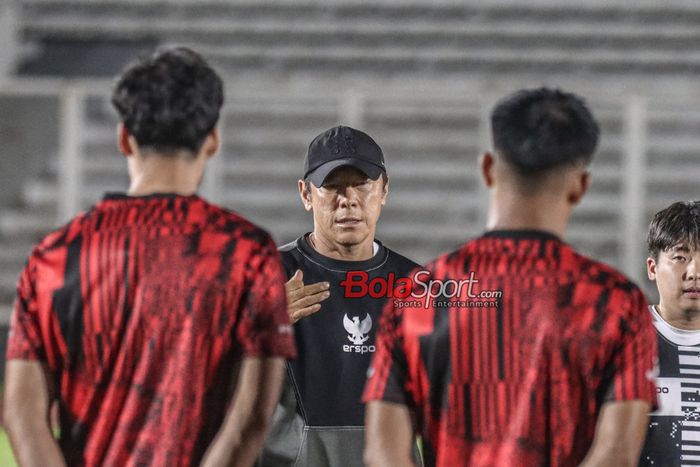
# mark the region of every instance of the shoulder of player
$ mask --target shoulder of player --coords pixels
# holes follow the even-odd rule
[[[262,229],[241,214],[233,210],[202,200],[205,206],[207,218],[206,227],[211,228],[227,230],[250,229]]]
[[[298,251],[298,243],[300,239],[298,238],[291,242],[285,244],[278,247],[278,251],[282,254],[289,254],[295,251]]]
[[[469,248],[470,243],[467,243],[456,249],[445,253],[425,264],[425,265],[422,269],[426,270],[434,277],[441,277],[458,275],[463,272],[464,261],[470,253]]]
[[[597,290],[597,293],[587,294],[591,299],[595,299],[600,310],[605,310],[604,314],[612,319],[622,318],[636,320],[642,316],[646,317],[647,313],[639,313],[648,308],[647,300],[643,291],[630,279],[626,275],[609,265],[582,255],[578,254],[578,261],[572,265],[576,269],[571,278],[575,283],[575,287],[582,287],[592,291]]]
[[[81,212],[65,224],[44,236],[33,248],[31,254],[32,257],[39,257],[59,248],[65,247],[73,242],[83,234],[86,221],[90,218],[92,210]]]
[[[259,226],[237,212],[211,203],[207,203],[210,210],[210,217],[209,222],[205,225],[205,229],[217,231],[230,235],[253,241],[261,246],[275,245],[271,235],[263,228]]]
[[[298,242],[302,240],[303,236],[293,241],[278,247],[278,250],[281,256],[283,266],[288,277],[291,277],[297,269],[305,270],[306,261],[304,260],[304,256],[298,248]]]
[[[639,290],[638,286],[622,272],[612,266],[597,260],[593,259],[574,251],[572,256],[575,260],[574,266],[576,271],[580,273],[579,280],[596,283],[621,290],[634,291]]]

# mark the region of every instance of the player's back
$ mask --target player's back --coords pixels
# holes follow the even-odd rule
[[[38,329],[45,348],[40,358],[46,361],[61,401],[60,445],[70,464],[105,465],[197,465],[222,422],[234,385],[235,366],[243,355],[256,355],[277,345],[282,354],[289,341],[255,341],[259,324],[254,306],[284,308],[283,287],[269,287],[268,280],[282,282],[282,272],[274,243],[267,234],[241,217],[213,205],[196,196],[158,195],[135,197],[110,196],[41,243],[30,258],[27,269],[20,282],[20,300],[32,301],[32,313],[16,313],[19,321],[36,319],[38,323],[21,323],[16,329]],[[18,358],[33,345],[31,336],[9,350],[8,354]]]
[[[553,235],[535,231],[493,231],[428,265],[433,281],[446,285],[445,293],[427,308],[407,307],[401,319],[410,376],[412,397],[419,409],[419,423],[426,441],[427,465],[436,462],[438,466],[576,465],[584,458],[592,442],[597,416],[604,401],[616,399],[654,399],[654,389],[650,382],[638,376],[645,371],[626,371],[639,365],[653,366],[653,334],[642,293],[614,269],[580,255]],[[454,294],[461,281],[461,293]]]

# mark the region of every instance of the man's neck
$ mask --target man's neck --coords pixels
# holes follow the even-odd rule
[[[678,310],[676,311],[670,310],[662,304],[660,304],[655,306],[661,317],[670,325],[676,328],[680,329],[693,331],[700,330],[700,310]]]
[[[359,244],[345,245],[333,242],[313,232],[308,237],[309,244],[320,254],[335,260],[348,261],[364,261],[374,257],[373,239],[368,237],[368,240]]]
[[[176,184],[158,183],[150,183],[136,184],[132,183],[126,193],[130,196],[146,196],[154,194],[172,194],[184,196],[190,196],[196,193],[196,190],[189,189]]]
[[[187,196],[196,193],[204,168],[203,162],[193,158],[152,155],[129,159],[129,170],[131,182],[128,192],[130,196],[142,196],[157,193],[169,193]]]
[[[563,239],[565,235],[570,212],[562,206],[558,200],[549,200],[545,198],[523,198],[511,196],[496,196],[492,194],[488,216],[487,230],[537,230],[551,233]]]

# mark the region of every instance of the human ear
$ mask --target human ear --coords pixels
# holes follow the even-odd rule
[[[646,264],[647,268],[647,273],[649,280],[654,281],[655,281],[656,277],[656,267],[657,267],[655,259],[651,257],[648,257],[647,260]]]
[[[123,123],[120,122],[117,127],[117,146],[119,150],[123,155],[128,157],[132,155],[136,152],[134,147],[135,139],[133,142],[132,139],[133,139],[126,128]]]
[[[387,197],[388,197],[389,187],[389,179],[387,175],[385,183],[383,185],[383,192],[381,204],[383,207],[386,203]]]
[[[205,140],[201,150],[207,158],[210,158],[217,154],[219,150],[221,145],[220,132],[218,127],[215,127]]]
[[[298,189],[301,200],[304,206],[305,210],[310,211],[312,210],[311,194],[310,190],[306,190],[306,183],[302,180],[298,180]]]
[[[586,193],[590,186],[591,180],[591,173],[584,169],[581,173],[577,173],[575,179],[575,184],[568,196],[569,204],[575,205],[579,203]]]
[[[484,183],[486,187],[491,188],[494,182],[494,177],[493,175],[495,158],[490,152],[486,152],[481,156],[480,161],[480,166],[481,176]]]

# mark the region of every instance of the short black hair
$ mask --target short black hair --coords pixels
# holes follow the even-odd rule
[[[597,147],[600,132],[598,125],[583,99],[571,93],[542,87],[537,89],[521,90],[506,97],[497,104],[491,115],[491,123],[494,148],[503,157],[522,175],[536,175],[566,165],[581,163],[589,164]]]
[[[185,47],[159,49],[150,56],[142,59],[127,67],[118,79],[113,91],[111,101],[126,129],[142,148],[164,153],[186,150],[196,154],[206,138],[217,124],[224,97],[222,80],[200,55]]]
[[[672,204],[666,208],[656,213],[649,227],[647,238],[647,244],[649,255],[657,260],[660,252],[668,250],[681,243],[693,249],[700,249],[700,201],[681,201]]]

